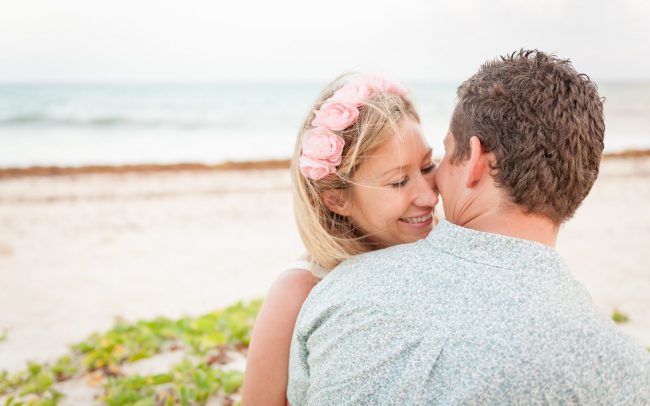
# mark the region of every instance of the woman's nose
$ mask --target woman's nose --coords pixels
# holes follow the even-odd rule
[[[438,202],[438,194],[435,189],[435,185],[433,180],[433,176],[421,176],[417,186],[416,195],[414,200],[414,204],[418,206],[425,207],[434,207]]]

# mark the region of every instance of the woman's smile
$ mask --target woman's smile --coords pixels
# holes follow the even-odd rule
[[[398,220],[401,222],[403,222],[413,226],[422,227],[428,226],[432,223],[433,215],[433,210],[423,215],[407,217],[403,217]]]

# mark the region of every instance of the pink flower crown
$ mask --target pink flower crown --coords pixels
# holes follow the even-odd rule
[[[345,142],[342,137],[332,131],[344,130],[355,123],[359,115],[359,107],[376,94],[383,92],[390,92],[404,97],[408,92],[402,85],[379,76],[365,75],[347,83],[326,100],[315,113],[315,117],[311,123],[313,127],[304,133],[302,141],[302,151],[299,161],[299,167],[302,174],[308,179],[319,180],[335,172],[342,159],[342,153]]]

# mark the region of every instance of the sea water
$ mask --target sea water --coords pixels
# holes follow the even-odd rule
[[[226,84],[60,84],[54,85],[32,84],[0,84],[0,167],[25,167],[39,165],[65,166],[195,162],[204,163],[290,158],[293,150],[297,131],[324,84],[320,83],[230,83]],[[650,84],[639,83],[613,84],[600,84],[600,94],[605,97],[606,131],[606,150],[650,149]],[[408,83],[421,118],[423,131],[438,157],[443,153],[442,140],[447,130],[455,99],[456,83]]]

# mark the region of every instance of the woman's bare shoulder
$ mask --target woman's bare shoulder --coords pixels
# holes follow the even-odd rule
[[[287,308],[292,308],[297,306],[298,311],[302,304],[312,289],[319,281],[311,272],[301,269],[288,269],[280,273],[270,288],[265,301],[274,306],[281,306]]]

